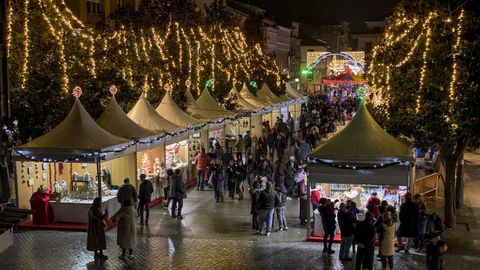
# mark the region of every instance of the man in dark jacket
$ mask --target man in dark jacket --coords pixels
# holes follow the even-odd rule
[[[260,220],[259,229],[263,228],[263,222],[266,222],[266,235],[269,236],[272,230],[273,216],[275,207],[279,205],[279,199],[276,192],[272,187],[271,182],[267,182],[266,187],[260,194],[259,202],[260,216]]]
[[[246,157],[248,157],[251,153],[252,155],[252,138],[250,134],[250,130],[247,130],[245,136],[243,137],[245,152]]]
[[[130,184],[129,179],[130,178],[124,178],[123,182],[125,183],[119,188],[117,195],[117,201],[122,205],[124,201],[128,200],[129,201],[131,202],[131,205],[135,205],[137,201],[136,191],[134,186]]]
[[[356,220],[353,215],[348,212],[349,208],[344,203],[340,203],[340,208],[338,212],[338,221],[341,232],[341,242],[340,255],[339,253],[340,260],[344,260],[348,261],[353,259],[348,257],[350,248],[352,244],[354,232],[355,232]]]
[[[399,215],[400,225],[397,232],[397,240],[398,248],[395,250],[398,252],[404,250],[406,254],[409,254],[409,248],[413,245],[415,237],[417,236],[417,231],[419,216],[419,212],[418,205],[412,201],[411,193],[405,193],[405,202],[401,205]],[[407,238],[407,246],[404,245],[402,236]]]
[[[373,270],[373,265],[375,234],[374,220],[372,215],[370,212],[366,212],[364,221],[359,222],[357,227],[355,231],[355,239],[357,243],[358,247],[356,258],[356,270],[361,270],[366,268],[370,270]]]
[[[169,196],[170,197],[171,197],[173,201],[171,211],[172,215],[172,219],[173,218],[183,219],[181,213],[183,206],[183,199],[186,198],[186,194],[182,180],[181,170],[180,169],[176,169],[174,174],[171,176],[172,181],[170,185]],[[178,206],[178,212],[176,212],[177,208]]]
[[[324,247],[323,251],[324,253],[333,254],[334,252],[331,247],[332,247],[333,242],[335,234],[336,224],[336,219],[335,221],[336,216],[334,210],[334,203],[330,201],[329,201],[324,208],[324,211],[322,219],[324,227],[324,237],[323,241],[324,243]],[[328,245],[327,247],[327,243],[328,241]]]
[[[148,224],[149,214],[149,204],[151,200],[151,194],[154,192],[152,183],[148,180],[146,179],[146,175],[141,173],[140,178],[141,182],[139,190],[139,197],[138,195],[139,200],[140,224],[143,225],[144,223],[144,208],[146,213],[145,218],[145,224]]]

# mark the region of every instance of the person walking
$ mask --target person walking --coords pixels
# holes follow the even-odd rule
[[[225,170],[225,179],[227,182],[227,186],[228,196],[232,199],[234,199],[235,189],[235,181],[236,177],[235,172],[235,167],[236,165],[234,159],[230,160]]]
[[[298,171],[299,169],[299,165],[296,161],[294,156],[290,156],[289,160],[285,166],[285,173],[284,171],[285,177],[285,184],[288,192],[287,195],[291,197],[293,195],[295,187],[295,175]]]
[[[298,162],[302,162],[306,160],[307,156],[309,153],[311,149],[309,144],[303,140],[301,140],[297,143],[299,144],[297,152],[297,158],[296,158]]]
[[[250,187],[251,189],[255,178],[255,174],[256,166],[255,161],[252,154],[249,154],[246,162],[245,167],[248,185],[249,185],[249,189]]]
[[[242,134],[239,134],[235,144],[236,152],[236,159],[238,160],[242,160],[243,158],[244,144],[244,142]]]
[[[419,212],[418,205],[412,201],[411,193],[405,193],[405,202],[401,206],[399,215],[400,225],[398,229],[397,236],[397,242],[398,248],[395,250],[398,252],[404,250],[406,254],[409,254],[409,250],[413,245],[414,240],[417,235],[418,222],[419,216]],[[403,242],[403,237],[407,237],[407,243],[405,246]]]
[[[284,185],[279,183],[275,185],[275,187],[279,200],[279,202],[275,209],[276,209],[276,213],[278,220],[278,231],[287,231],[288,227],[287,222],[285,216],[285,205],[286,201],[287,191]]]
[[[364,220],[358,223],[355,232],[355,241],[357,242],[358,248],[356,256],[355,269],[360,270],[364,269],[373,270],[374,245],[375,237],[375,231],[373,215],[369,212],[366,212]]]
[[[336,219],[335,221],[336,216],[334,210],[334,205],[332,201],[326,203],[324,216],[322,218],[324,226],[324,231],[325,231],[323,239],[324,247],[323,252],[325,253],[332,254],[336,251],[332,250],[332,246],[335,234],[336,224]],[[327,247],[327,243],[328,241],[328,245]]]
[[[128,258],[133,260],[133,249],[136,244],[137,235],[135,218],[137,213],[129,200],[125,200],[122,205],[122,208],[112,217],[112,221],[118,223],[117,234],[117,242],[118,246],[122,249],[122,254],[119,259],[125,259],[127,249],[129,253]]]
[[[288,129],[288,136],[293,142],[293,136],[295,132],[295,122],[291,114],[292,113],[288,113],[287,123]]]
[[[241,159],[238,159],[234,167],[235,181],[235,193],[239,196],[239,200],[243,200],[244,197],[243,192],[244,192],[243,183],[245,179],[246,175],[245,167],[244,166]]]
[[[266,235],[269,236],[272,230],[273,217],[275,208],[279,203],[279,199],[275,191],[272,186],[271,182],[267,182],[266,187],[262,192],[261,190],[259,201],[260,217],[259,221],[260,221],[259,227],[262,228],[264,223],[266,224]]]
[[[171,214],[172,218],[183,219],[182,213],[183,203],[183,199],[186,198],[186,192],[183,185],[181,171],[180,169],[176,169],[172,177],[172,181],[170,186],[169,195],[172,199],[172,203]]]
[[[139,197],[138,195],[139,201],[140,221],[140,225],[143,225],[144,223],[148,225],[149,215],[149,204],[151,201],[151,196],[154,190],[153,187],[152,183],[150,181],[146,179],[146,175],[145,174],[141,174],[140,176],[141,182],[139,190]],[[144,209],[146,213],[145,217],[145,221],[144,218]]]
[[[172,181],[172,177],[174,173],[172,169],[167,169],[167,182],[166,187],[167,185],[167,190],[165,191],[165,195],[164,195],[166,200],[166,204],[164,205],[164,209],[167,210],[169,205],[172,200],[172,199],[169,194],[170,194],[170,189]]]
[[[268,132],[267,140],[269,151],[270,162],[274,160],[274,154],[276,146],[276,144],[277,134],[275,129],[271,129],[269,133]]]
[[[216,202],[223,202],[224,198],[223,197],[223,177],[221,160],[220,159],[216,159],[211,163],[210,168],[210,172],[212,179],[214,191],[214,195]]]
[[[261,162],[261,167],[260,165],[257,171],[257,176],[261,177],[265,177],[270,178],[269,180],[273,179],[272,178],[273,171],[272,167],[270,163],[267,159],[263,159]]]
[[[341,203],[339,208],[338,215],[338,221],[341,233],[341,241],[340,252],[339,257],[341,261],[350,261],[353,259],[349,257],[349,250],[352,244],[353,240],[353,236],[355,231],[356,221],[352,215],[348,212],[349,208],[345,203]]]
[[[278,133],[275,148],[276,148],[277,156],[278,162],[279,160],[282,164],[284,161],[284,159],[285,151],[287,147],[287,140],[284,133]],[[283,124],[283,121],[282,122]]]
[[[252,184],[252,188],[248,191],[251,197],[251,205],[252,225],[252,229],[258,231],[260,231],[262,228],[259,227],[259,201],[261,190],[261,183],[260,181],[256,181]]]
[[[94,251],[94,258],[95,264],[101,263],[109,258],[103,254],[103,250],[106,250],[105,226],[104,222],[108,216],[108,212],[106,210],[102,213],[101,199],[97,197],[93,201],[88,213],[88,218],[87,241],[87,251]]]
[[[224,191],[228,191],[229,183],[230,183],[229,180],[228,170],[230,166],[232,159],[233,161],[233,156],[231,147],[226,147],[226,151],[223,156],[223,162],[222,160],[224,179]]]
[[[120,204],[121,205],[125,200],[129,200],[131,203],[131,205],[136,205],[137,201],[136,191],[134,186],[130,184],[130,182],[129,178],[124,178],[123,182],[125,183],[119,188],[117,195],[117,200]]]
[[[391,213],[387,211],[382,214],[382,223],[377,231],[379,235],[379,239],[380,245],[379,251],[381,255],[381,260],[383,269],[387,269],[387,259],[390,270],[394,270],[393,263],[394,248],[395,232],[395,225]]]
[[[209,158],[205,151],[205,148],[201,147],[201,151],[195,158],[194,163],[196,167],[197,173],[197,191],[202,190],[200,191],[204,191],[204,186],[205,174],[208,167],[209,162]]]
[[[247,130],[245,135],[243,139],[245,152],[245,156],[248,157],[249,155],[253,155],[252,149],[253,143],[252,136],[250,134],[250,130]]]

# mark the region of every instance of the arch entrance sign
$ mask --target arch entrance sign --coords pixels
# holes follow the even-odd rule
[[[365,65],[365,53],[362,51],[351,51],[349,52],[341,52],[337,53],[327,52],[307,52],[307,69],[310,70],[314,68],[315,66],[328,59],[331,58],[331,61],[328,68],[332,70],[336,73],[344,70],[347,65],[354,74],[363,73]]]

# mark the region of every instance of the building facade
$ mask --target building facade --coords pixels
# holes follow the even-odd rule
[[[103,21],[108,18],[110,14],[123,10],[128,11],[137,11],[139,7],[141,0],[66,0],[65,3],[75,15],[78,18],[83,22],[88,23],[94,24]]]
[[[385,20],[379,20],[377,21],[369,21],[365,22],[366,26],[366,31],[361,33],[355,33],[351,35],[352,39],[352,46],[353,50],[358,51],[365,51],[365,57],[368,64],[371,59],[372,55],[372,50],[378,41],[382,37],[385,27]]]

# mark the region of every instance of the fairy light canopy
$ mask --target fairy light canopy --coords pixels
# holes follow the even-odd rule
[[[149,137],[155,135],[155,132],[146,129],[142,127],[129,118],[119,105],[115,97],[118,90],[115,86],[111,86],[110,91],[112,95],[111,99],[101,116],[97,119],[97,123],[104,129],[114,135],[126,138],[133,139],[140,139]]]

